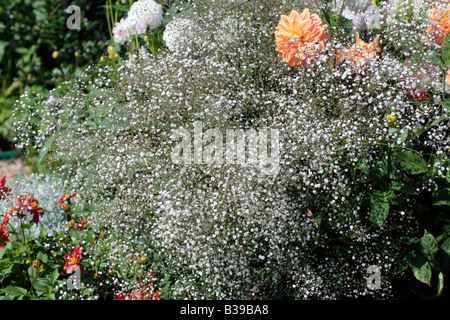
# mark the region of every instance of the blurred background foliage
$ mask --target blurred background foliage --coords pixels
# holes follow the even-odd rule
[[[14,104],[25,91],[32,91],[36,94],[44,94],[62,82],[74,76],[84,67],[97,61],[105,51],[109,37],[103,1],[79,0],[70,1],[54,0],[0,0],[0,83],[1,87],[0,96],[0,153],[13,149],[14,130],[11,116]],[[67,28],[67,19],[74,13],[65,11],[71,5],[78,5],[81,10],[81,30]]]

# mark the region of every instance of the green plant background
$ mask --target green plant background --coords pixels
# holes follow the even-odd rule
[[[11,150],[14,136],[13,124],[11,118],[14,103],[25,91],[30,90],[36,93],[44,94],[62,82],[77,74],[80,69],[92,63],[96,63],[105,50],[109,38],[105,15],[105,9],[101,7],[102,3],[98,1],[78,0],[72,1],[50,0],[0,0],[0,82],[1,86],[0,99],[0,151]],[[65,11],[71,5],[78,5],[81,10],[81,30],[69,30],[66,23],[71,14]],[[57,55],[51,55],[56,51]]]

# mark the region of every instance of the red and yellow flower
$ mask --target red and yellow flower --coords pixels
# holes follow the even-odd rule
[[[72,198],[78,195],[76,194],[78,193],[73,193],[69,194],[63,194],[59,200],[57,202],[58,205],[65,210],[69,209],[70,200]],[[69,203],[66,203],[66,201],[69,202]]]
[[[327,25],[323,24],[321,18],[316,14],[312,14],[307,7],[300,15],[296,10],[292,10],[289,16],[283,15],[275,31],[276,50],[279,52],[279,56],[286,62],[295,67],[302,65],[310,65],[314,63],[320,53],[326,46],[325,42],[329,37],[325,32]]]
[[[64,267],[64,270],[69,274],[78,269],[82,253],[80,249],[77,247],[75,247],[73,253],[71,254],[66,254],[64,257],[64,261],[65,259],[66,263]]]
[[[76,231],[80,231],[86,228],[87,225],[89,221],[88,217],[86,217],[81,219],[80,218],[79,224],[74,226],[74,228]]]
[[[44,215],[44,210],[38,205],[38,201],[35,197],[31,196],[21,196],[17,195],[15,198],[17,202],[16,206],[14,206],[7,212],[11,217],[15,214],[20,215],[24,213],[28,212],[33,215],[33,220],[37,225],[40,217]]]
[[[29,198],[28,200],[30,204],[31,209],[30,212],[33,216],[33,221],[37,224],[38,224],[40,216],[43,216],[44,214],[44,210],[40,207],[38,206],[38,202],[36,198],[32,197],[27,197]]]
[[[1,223],[0,228],[0,249],[1,249],[5,248],[6,244],[7,243],[9,242],[9,238],[10,234],[5,228],[9,221],[9,214],[7,211],[3,217],[2,225]]]

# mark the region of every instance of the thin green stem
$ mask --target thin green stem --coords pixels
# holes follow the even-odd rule
[[[109,1],[107,0],[106,3],[106,14],[108,29],[111,39],[113,37],[112,32],[111,23],[109,15],[108,6]]]
[[[446,82],[446,77],[447,75],[445,70],[443,70],[443,86],[442,97],[442,101],[445,100],[445,96]]]
[[[109,0],[109,10],[111,23],[111,27],[114,27],[115,22],[114,19],[114,15],[112,5],[113,7],[112,2],[112,0]]]
[[[118,10],[116,7],[115,11],[114,22],[117,22],[118,20]],[[118,2],[117,0],[116,5],[119,5],[119,1]]]
[[[339,27],[340,19],[343,12],[345,6],[346,0],[343,0],[341,8],[337,19],[335,27],[336,27],[336,29]]]
[[[135,35],[136,47],[137,51],[139,51],[139,41],[137,31]]]

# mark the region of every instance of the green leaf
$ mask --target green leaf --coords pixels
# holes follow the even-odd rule
[[[375,183],[376,185],[380,187],[380,189],[385,190],[387,189],[387,186],[388,180],[386,176],[386,170],[382,170],[376,167],[371,167],[369,170],[369,179]]]
[[[381,228],[388,215],[389,211],[389,200],[385,192],[379,192],[375,191],[371,197],[371,208],[370,219],[372,223],[377,224]]]
[[[441,248],[446,254],[450,256],[450,238],[448,238],[441,246]]]
[[[30,296],[27,291],[27,290],[21,287],[15,286],[9,286],[3,289],[0,289],[3,293],[5,293],[16,296]]]
[[[40,228],[40,232],[39,236],[40,238],[45,240],[47,238],[48,234],[46,228],[45,228],[41,226]]]
[[[425,230],[424,234],[420,241],[420,244],[421,250],[429,261],[433,261],[435,255],[439,249],[437,242],[434,236]]]
[[[322,9],[322,13],[324,17],[326,23],[329,27],[327,28],[330,28],[334,26],[334,23],[331,17],[325,9]]]
[[[28,269],[28,274],[33,280],[36,276],[37,278],[38,273],[38,269],[37,271],[33,266],[30,266]]]
[[[447,35],[443,40],[442,45],[441,43],[442,51],[442,59],[447,67],[450,63],[450,37],[448,33]]]
[[[446,100],[442,100],[440,103],[445,109],[450,110],[450,99],[444,99]]]
[[[450,206],[450,188],[442,188],[444,189],[440,189],[438,192],[433,194],[432,196],[434,203],[433,201],[433,205],[440,206]]]
[[[37,256],[37,259],[41,261],[43,263],[47,263],[48,261],[48,256],[45,254],[41,252],[39,252]]]
[[[23,55],[27,54],[28,50],[27,48],[23,47],[19,47],[15,49],[16,52]]]
[[[432,274],[431,268],[427,260],[424,255],[419,252],[413,260],[411,261],[410,266],[416,279],[430,286],[431,276],[431,272]]]
[[[30,222],[32,223],[25,223],[22,225],[23,229],[29,230],[34,224],[34,222]]]
[[[5,53],[5,48],[9,45],[9,41],[0,41],[0,61],[2,60]]]
[[[408,268],[410,263],[411,257],[411,256],[410,252],[405,252],[399,259],[394,268],[394,275],[396,275],[402,272]]]
[[[53,145],[56,140],[56,135],[53,135],[47,139],[40,150],[38,156],[37,161],[38,163],[42,163],[47,155],[50,151]]]
[[[36,280],[33,285],[34,286],[36,290],[43,291],[48,287],[50,287],[50,282],[49,280],[44,278],[39,278],[41,279]]]
[[[444,276],[442,272],[440,272],[438,276],[437,294],[437,296],[440,296],[442,294],[444,287]]]
[[[4,259],[0,260],[0,284],[2,283],[5,278],[6,278],[12,273],[13,269],[14,266],[9,259]]]
[[[342,18],[340,19],[342,19],[340,23],[340,24],[344,29],[347,32],[351,32],[353,28],[353,21],[348,19]]]
[[[416,136],[419,136],[433,127],[434,127],[440,123],[443,119],[435,119],[435,120],[428,124],[424,126],[419,128],[415,133]],[[445,99],[444,101],[446,101]]]
[[[20,256],[23,253],[27,251],[27,246],[21,245],[17,247],[14,251],[14,252],[16,256]]]
[[[401,164],[401,166],[412,174],[420,174],[428,172],[428,167],[426,161],[419,155],[410,151],[404,151],[406,152],[401,152],[397,153],[397,157]]]
[[[50,277],[50,281],[52,284],[55,283],[55,282],[58,278],[59,277],[59,273],[57,269],[55,269],[52,273]]]
[[[64,237],[65,233],[63,229],[55,238],[57,239],[55,240],[59,240]]]
[[[442,69],[445,69],[446,65],[442,57],[438,55],[433,55],[430,57],[430,61],[435,65]]]
[[[404,184],[399,182],[393,181],[391,183],[391,189],[395,191],[399,191],[405,193],[414,195],[418,194],[418,193],[415,188],[409,185]]]

